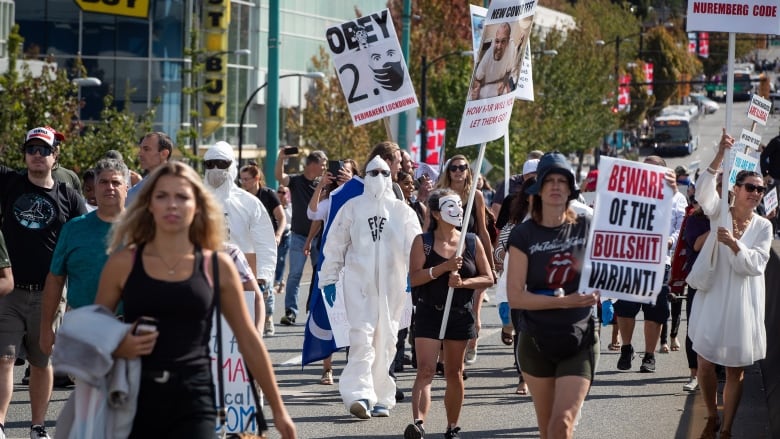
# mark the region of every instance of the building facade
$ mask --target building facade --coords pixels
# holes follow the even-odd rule
[[[157,106],[155,129],[167,132],[174,136],[198,122],[191,111],[199,108],[186,90],[203,82],[192,70],[204,62],[198,50],[202,45],[202,0],[149,0],[148,16],[144,18],[83,11],[78,4],[96,3],[70,0],[0,0],[0,57],[5,57],[5,39],[12,22],[18,23],[24,41],[23,50],[25,58],[43,60],[51,55],[60,68],[73,70],[79,57],[86,68],[86,76],[100,78],[101,86],[82,87],[81,94],[84,101],[81,116],[86,122],[99,119],[104,95],[113,94],[117,106],[139,113],[151,106]],[[217,140],[225,140],[235,145],[238,137],[239,116],[248,96],[266,82],[268,23],[268,0],[235,0],[230,2],[230,16],[228,36],[228,65],[226,97],[226,116],[224,125],[208,137],[199,139],[199,145],[208,145]],[[280,74],[308,72],[311,68],[310,60],[324,43],[325,28],[355,16],[355,8],[367,13],[387,7],[384,0],[319,1],[303,0],[283,0],[280,12],[281,45]],[[250,106],[245,122],[244,158],[252,158],[263,150],[265,111],[263,94],[259,93]],[[280,80],[280,103],[283,108],[297,107],[302,102],[301,91],[308,87],[308,79],[295,77]],[[193,47],[195,54],[190,56],[188,49]],[[282,142],[287,142],[282,128]]]

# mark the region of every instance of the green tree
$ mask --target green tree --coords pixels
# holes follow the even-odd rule
[[[58,67],[49,61],[37,77],[24,65],[17,67],[21,52],[22,40],[15,25],[9,37],[8,51],[9,55],[9,69],[0,78],[0,86],[4,90],[0,95],[0,108],[4,109],[0,114],[0,163],[15,168],[25,167],[21,148],[27,131],[37,126],[48,125],[67,136],[61,148],[60,164],[79,173],[88,168],[109,149],[117,149],[128,159],[134,156],[140,134],[151,129],[154,116],[154,108],[149,109],[140,115],[132,114],[129,109],[119,110],[113,104],[113,96],[106,96],[100,122],[84,127],[78,122],[78,108],[77,87],[73,85],[66,69]],[[71,74],[75,76],[83,76],[84,70],[78,60]]]

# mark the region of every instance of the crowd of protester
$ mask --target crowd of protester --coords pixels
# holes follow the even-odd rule
[[[497,283],[495,300],[502,323],[501,341],[510,347],[518,375],[517,395],[531,395],[541,438],[571,437],[599,365],[601,309],[615,309],[609,350],[621,350],[616,369],[631,371],[636,353],[632,341],[637,313],[643,311],[645,344],[639,372],[656,372],[656,353],[685,349],[690,370],[683,391],[702,391],[709,417],[701,438],[729,438],[741,393],[744,368],[766,355],[763,274],[772,238],[771,212],[756,213],[771,177],[759,172],[739,172],[730,196],[729,227],[720,227],[721,165],[735,139],[724,132],[715,158],[696,180],[683,167],[667,170],[665,183],[675,191],[665,261],[667,276],[675,277],[675,264],[689,271],[709,234],[718,239],[718,280],[708,292],[664,286],[654,304],[605,300],[596,294],[578,294],[581,265],[575,264],[558,280],[545,269],[562,255],[582,262],[595,207],[584,197],[568,159],[558,152],[531,151],[520,173],[492,188],[485,176],[477,175],[465,156],[456,154],[443,164],[439,178],[420,172],[412,159],[393,142],[377,143],[362,166],[354,159],[329,160],[324,151],[282,150],[274,166],[279,188],[266,187],[264,175],[255,162],[239,168],[230,145],[219,141],[204,154],[204,175],[171,158],[175,144],[165,133],[150,132],[140,140],[138,157],[144,176],[133,176],[121,157],[110,152],[90,169],[75,181],[56,162],[67,140],[51,126],[30,129],[23,143],[26,172],[0,167],[1,232],[0,247],[0,439],[4,436],[15,362],[29,362],[30,438],[48,438],[45,416],[55,379],[51,361],[61,320],[98,309],[123,319],[107,325],[113,361],[138,366],[133,414],[126,420],[126,437],[151,437],[164,434],[155,416],[162,410],[176,406],[176,420],[164,426],[170,434],[207,438],[214,434],[217,420],[208,346],[212,312],[219,309],[233,330],[247,364],[272,409],[274,425],[284,439],[296,437],[295,426],[286,411],[262,337],[275,336],[274,296],[284,294],[284,312],[278,324],[298,325],[315,304],[343,306],[349,328],[347,359],[343,370],[334,372],[332,355],[323,355],[322,385],[338,384],[346,411],[360,419],[388,416],[404,396],[395,386],[395,374],[410,365],[416,374],[411,394],[411,422],[402,434],[408,439],[425,438],[434,375],[445,375],[446,438],[459,438],[467,365],[476,363],[486,289]],[[313,277],[305,304],[299,295],[306,258],[311,258]],[[717,409],[717,366],[726,367],[722,418]],[[684,344],[679,339],[683,303],[689,324]],[[240,293],[254,292],[254,322]],[[595,191],[598,172],[594,170],[583,183],[584,191]],[[301,159],[302,173],[287,173],[291,158]],[[644,163],[666,167],[664,159],[649,155]],[[471,212],[463,211],[473,196]],[[406,342],[413,346],[407,360]]]

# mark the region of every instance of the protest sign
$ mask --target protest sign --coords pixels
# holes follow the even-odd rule
[[[763,98],[757,94],[753,94],[751,100],[747,115],[748,118],[764,126],[767,124],[767,120],[770,113],[771,112],[772,102]]]
[[[328,28],[325,35],[352,118],[353,124],[357,126],[417,107],[417,101],[389,10],[384,10],[352,20]]]
[[[521,100],[534,101],[533,89],[532,66],[532,55],[529,43],[523,52],[523,59],[516,85],[515,98]],[[480,41],[484,27],[484,23],[487,12],[486,8],[471,4],[470,8],[472,28],[472,36],[473,50],[475,65],[479,62],[479,57],[488,47],[484,48],[480,47]]]
[[[753,132],[743,128],[741,134],[735,145],[736,149],[743,151],[747,148],[750,148],[754,150],[758,150],[760,145],[761,137],[759,134]]]
[[[709,0],[705,1],[691,0],[688,4],[686,19],[687,23],[687,31],[703,31],[760,34],[780,34],[780,20],[779,9],[777,0],[742,0],[738,2],[731,0]]]
[[[764,207],[767,214],[772,212],[778,205],[778,201],[777,188],[772,188],[767,191],[763,199]]]
[[[487,13],[479,46],[478,61],[475,65],[456,144],[458,147],[478,144],[493,140],[504,135],[507,131],[509,120],[514,102],[527,44],[531,30],[537,1],[503,0],[493,0]]]
[[[654,304],[663,285],[674,191],[665,181],[666,168],[658,166],[602,156],[599,167],[594,215],[589,236],[585,260],[583,266],[579,291],[586,294],[598,290],[603,298],[608,298]]]
[[[252,431],[256,430],[255,413],[255,403],[253,398],[248,375],[248,368],[239,350],[235,335],[226,320],[221,316],[213,316],[222,319],[222,341],[218,344],[216,333],[216,320],[212,320],[212,325],[209,345],[211,358],[212,375],[215,389],[219,389],[217,382],[217,374],[223,374],[224,380],[224,401],[227,414],[225,428],[228,433],[235,433],[243,431],[248,423]],[[254,291],[244,291],[245,302],[250,314],[250,318],[254,321]],[[222,357],[224,364],[217,365],[217,351],[220,347],[224,349]],[[217,432],[221,432],[221,427],[217,424]]]
[[[739,172],[743,170],[750,171],[755,171],[758,167],[758,159],[737,151],[734,151],[733,157],[734,155],[732,166],[730,167],[728,189],[731,190],[736,182],[736,177]]]

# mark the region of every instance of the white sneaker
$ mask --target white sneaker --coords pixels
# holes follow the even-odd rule
[[[683,386],[683,390],[686,391],[691,392],[697,390],[699,386],[698,382],[697,377],[691,377],[688,383]]]
[[[33,425],[30,429],[30,439],[50,439],[50,437],[46,431],[44,426],[40,425]]]
[[[465,364],[467,365],[471,365],[475,363],[477,358],[477,349],[475,346],[474,348],[468,347],[465,356]]]
[[[266,321],[264,327],[264,335],[271,336],[275,335],[275,327],[272,318],[274,317],[270,316],[266,318]]]

